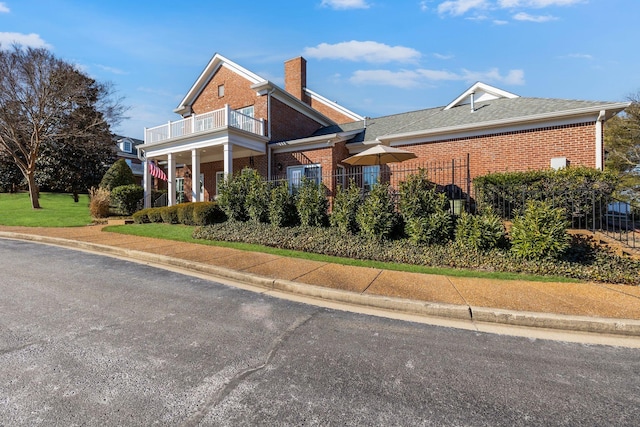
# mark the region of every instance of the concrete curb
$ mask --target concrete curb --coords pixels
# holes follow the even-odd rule
[[[525,327],[541,328],[568,331],[640,337],[640,320],[588,317],[536,312],[522,312],[493,308],[435,303],[374,295],[369,295],[312,285],[281,279],[275,279],[212,265],[152,253],[69,239],[10,232],[0,232],[0,238],[30,241],[102,253],[134,260],[175,267],[216,277],[236,281],[263,289],[358,306],[416,315]]]

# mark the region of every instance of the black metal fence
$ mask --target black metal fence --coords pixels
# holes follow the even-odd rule
[[[631,248],[640,249],[640,206],[619,199],[606,192],[595,189],[569,192],[535,191],[525,188],[507,188],[493,187],[476,192],[473,197],[479,208],[491,206],[496,213],[506,220],[510,220],[523,211],[528,201],[533,200],[543,200],[548,202],[554,207],[560,207],[564,209],[571,229],[598,232],[617,240]]]

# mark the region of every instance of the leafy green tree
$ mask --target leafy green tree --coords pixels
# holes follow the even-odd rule
[[[0,191],[5,192],[15,192],[20,186],[24,185],[24,177],[20,170],[11,157],[0,149]]]
[[[43,144],[65,141],[69,144],[74,144],[78,139],[83,140],[95,138],[97,131],[100,136],[105,126],[116,124],[122,117],[124,109],[119,100],[113,97],[113,91],[110,85],[97,82],[82,72],[74,65],[57,58],[46,49],[23,48],[15,44],[10,50],[0,50],[0,150],[4,151],[18,167],[27,182],[33,209],[40,208],[36,178],[38,163],[43,151]],[[84,114],[89,109],[99,113]]]
[[[115,188],[121,186],[135,184],[135,178],[131,169],[124,159],[119,159],[109,168],[100,181],[100,187],[110,191]]]
[[[333,227],[337,227],[341,233],[353,233],[357,232],[358,226],[356,220],[356,216],[358,208],[361,204],[362,198],[360,189],[351,178],[348,188],[344,189],[339,185],[333,203],[333,207],[330,219],[330,223]]]
[[[321,182],[317,183],[309,178],[303,177],[301,186],[296,196],[296,207],[301,224],[305,226],[324,226],[327,222],[327,216],[328,202],[324,186]]]
[[[604,136],[607,155],[606,162],[606,168],[618,172],[621,177],[621,184],[632,199],[640,203],[640,92],[628,97],[632,104],[624,112],[612,118],[606,122]]]
[[[570,237],[567,231],[569,224],[566,218],[566,214],[564,208],[553,208],[549,202],[539,201],[528,201],[524,213],[514,218],[509,235],[512,245],[511,250],[518,258],[533,259],[558,258],[563,255],[570,245]]]
[[[394,204],[390,192],[389,184],[378,182],[372,186],[371,190],[358,209],[356,216],[356,221],[362,234],[370,238],[381,240],[391,237],[396,221],[396,215],[394,209]]]

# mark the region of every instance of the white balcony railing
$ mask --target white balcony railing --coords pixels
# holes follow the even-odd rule
[[[145,128],[145,144],[154,143],[197,133],[210,132],[223,129],[229,126],[262,136],[264,135],[264,120],[251,117],[231,109],[227,105],[225,108],[201,114],[191,116],[187,118],[150,128]]]

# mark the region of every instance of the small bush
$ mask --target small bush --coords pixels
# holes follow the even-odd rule
[[[332,211],[330,218],[330,223],[333,227],[337,227],[340,232],[345,233],[349,232],[354,233],[358,231],[358,226],[356,220],[357,211],[362,201],[360,188],[350,179],[349,187],[345,190],[339,185],[334,199]]]
[[[294,225],[298,222],[297,212],[295,202],[295,197],[290,193],[287,182],[283,181],[271,189],[269,207],[269,222],[272,226],[279,227],[284,227]]]
[[[195,203],[187,202],[188,203],[177,204],[177,220],[179,224],[188,225],[194,225],[194,207]]]
[[[222,210],[219,207],[216,202],[200,202],[194,203],[193,214],[193,220],[194,224],[199,226],[208,225],[225,221],[226,220],[226,216]]]
[[[370,238],[379,239],[385,239],[390,238],[396,221],[393,202],[390,193],[388,184],[375,183],[372,187],[372,189],[358,209],[356,216],[356,221],[362,234]]]
[[[92,187],[89,192],[90,198],[90,212],[93,218],[106,218],[109,216],[110,208],[110,191],[104,188],[98,188]]]
[[[169,206],[161,208],[160,213],[162,218],[162,222],[169,224],[178,224],[178,209],[179,209],[178,205],[172,205],[174,206]]]
[[[133,184],[115,187],[111,191],[111,200],[116,209],[118,209],[123,215],[130,215],[138,209],[138,205],[140,201],[144,196],[144,189],[140,185]]]
[[[538,260],[546,258],[560,258],[569,247],[570,237],[567,232],[568,225],[565,210],[561,208],[553,208],[549,202],[529,201],[523,214],[515,217],[510,232],[511,250],[519,258]]]
[[[146,211],[147,217],[151,223],[159,223],[163,222],[162,213],[162,212],[165,208],[161,207],[157,207],[155,208],[151,208],[145,209]]]
[[[324,186],[321,182],[317,183],[310,179],[303,177],[301,186],[298,191],[296,198],[296,207],[301,224],[305,226],[327,226],[327,216],[328,202]]]
[[[256,170],[245,168],[237,174],[231,177],[227,177],[219,186],[218,204],[229,218],[238,221],[246,221],[250,218],[249,207],[247,202],[249,194],[253,188],[255,188],[251,203],[251,208],[257,219],[263,214],[263,209],[262,200],[257,189],[262,183],[262,179]]]
[[[104,188],[110,191],[115,188],[121,186],[135,184],[135,178],[131,169],[124,159],[119,159],[111,166],[103,176],[99,186],[100,188]]]
[[[401,182],[399,190],[400,196],[399,206],[401,214],[405,222],[405,232],[413,242],[426,244],[443,243],[451,239],[453,224],[453,219],[449,211],[449,202],[445,194],[436,192],[436,185],[429,181],[425,170],[421,169],[417,174],[410,175],[405,182]]]
[[[487,209],[478,215],[472,215],[463,211],[458,218],[455,230],[455,240],[462,245],[474,250],[484,251],[496,248],[503,245],[505,241],[505,228],[501,218],[494,213],[492,209]]]
[[[251,170],[244,173],[251,175],[246,177],[248,181],[248,189],[247,196],[245,201],[247,213],[250,219],[257,222],[267,222],[268,220],[269,199],[270,199],[269,185],[255,170]]]
[[[148,216],[148,212],[150,208],[146,208],[148,209],[143,209],[133,213],[132,218],[135,224],[140,224],[149,223],[150,221]]]

